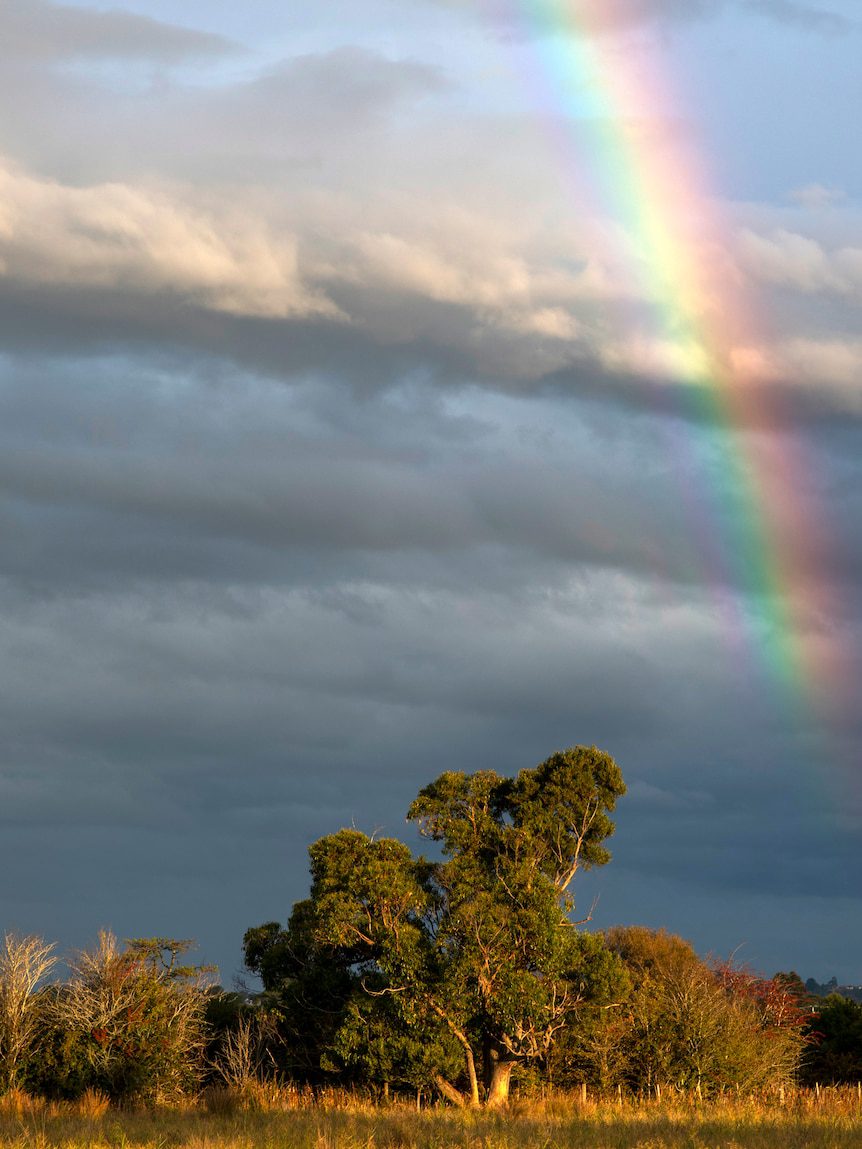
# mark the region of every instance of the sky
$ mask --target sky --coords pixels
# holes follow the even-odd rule
[[[858,120],[862,26],[857,0],[326,0],[311,5],[259,0],[116,0],[100,3],[4,0],[0,27],[0,928],[42,934],[66,951],[92,943],[98,931],[193,938],[228,986],[241,971],[244,930],[287,915],[308,890],[307,846],[344,825],[418,841],[403,815],[420,788],[445,770],[517,772],[572,744],[597,745],[615,756],[627,781],[609,865],[575,880],[577,907],[597,927],[637,923],[681,933],[699,949],[761,969],[862,983],[862,723],[857,706],[862,648],[862,167]]]

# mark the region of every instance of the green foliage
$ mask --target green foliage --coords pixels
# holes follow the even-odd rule
[[[814,1039],[806,1054],[804,1070],[804,1079],[809,1082],[831,1083],[862,1082],[862,1004],[838,994],[831,994],[817,1002],[817,1015],[812,1019],[810,1027]]]
[[[169,1100],[194,1091],[202,1075],[205,1038],[206,989],[201,968],[182,964],[177,960],[188,951],[191,943],[159,938],[131,940],[121,950],[112,934],[103,933],[96,948],[80,954],[72,966],[72,978],[65,984],[47,989],[42,996],[43,1034],[38,1056],[29,1067],[29,1081],[35,1090],[48,1096],[73,1097],[92,1087],[115,1099]]]
[[[449,1032],[433,1022],[429,1025],[411,1011],[402,1009],[398,999],[386,994],[378,997],[364,993],[355,993],[346,1004],[341,1023],[323,1057],[323,1065],[328,1070],[359,1081],[364,1085],[405,1088],[411,1091],[432,1087],[439,1073],[456,1078],[460,1068],[461,1050]]]
[[[583,1025],[567,1034],[559,1052],[556,1079],[569,1083],[582,1079],[603,1089],[618,1085],[635,1092],[670,1086],[706,1095],[728,1088],[754,1089],[789,1082],[797,1069],[804,1044],[802,1025],[805,1015],[797,999],[798,985],[786,977],[768,981],[729,966],[711,966],[701,961],[687,941],[665,932],[633,927],[612,929],[607,935],[608,946],[626,965],[630,989],[604,1017],[587,1016]]]
[[[331,1069],[329,1060],[324,1064],[342,1020],[349,999],[358,989],[356,976],[347,957],[338,951],[318,944],[314,938],[311,902],[307,900],[296,904],[286,929],[275,923],[248,930],[244,939],[246,966],[261,977],[264,987],[263,999],[258,1005],[268,1010],[277,1021],[280,1042],[275,1055],[281,1070],[295,1079],[317,1084],[325,1080]]]
[[[266,991],[277,991],[286,979],[296,972],[297,964],[293,957],[290,941],[278,922],[271,922],[246,930],[243,941],[245,966],[260,979]]]
[[[315,984],[331,987],[334,1024],[321,1055],[326,1067],[351,1066],[376,1079],[423,1083],[435,1077],[448,1096],[457,1096],[442,1080],[451,1077],[453,1051],[460,1049],[463,1086],[477,1103],[481,1070],[489,1098],[505,1098],[512,1067],[545,1061],[559,1032],[585,1003],[609,995],[619,976],[619,964],[596,939],[587,940],[572,926],[569,886],[578,869],[606,863],[610,856],[603,844],[614,828],[608,814],[626,788],[613,758],[594,748],[574,747],[509,780],[487,770],[469,775],[448,771],[422,790],[407,814],[425,836],[442,844],[443,860],[416,859],[402,842],[345,829],[321,839],[310,848],[312,885],[309,900],[297,904],[286,932],[271,922],[246,933],[246,959],[289,1014]]]
[[[88,1089],[99,1087],[90,1056],[90,1035],[75,1027],[69,1027],[63,1023],[60,1001],[63,991],[62,986],[53,986],[43,990],[39,998],[40,1035],[38,1044],[27,1061],[22,1083],[29,1094],[53,1099],[70,1100],[78,1098]]]
[[[574,906],[567,892],[576,870],[606,863],[611,855],[601,844],[614,829],[608,814],[626,788],[613,758],[594,748],[577,747],[555,754],[533,770],[524,770],[512,781],[486,770],[470,776],[448,772],[422,791],[407,813],[426,836],[441,843],[447,860],[430,869],[429,876],[441,914],[435,922],[435,952],[445,955],[444,975],[450,994],[479,1025],[483,1045],[500,1059],[522,1063],[546,1057],[557,1033],[585,999],[584,948],[567,915]]]

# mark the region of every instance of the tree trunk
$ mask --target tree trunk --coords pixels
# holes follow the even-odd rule
[[[492,1109],[503,1107],[508,1103],[511,1074],[515,1064],[512,1060],[497,1059],[493,1062],[493,1066],[487,1100],[487,1108]]]
[[[465,1059],[470,1089],[469,1098],[465,1095],[439,1074],[435,1077],[435,1084],[442,1095],[461,1108],[467,1107],[474,1108],[480,1108],[480,1100],[478,1080],[472,1051],[469,1046],[465,1046]]]
[[[465,1061],[466,1059],[471,1094],[470,1103],[472,1107],[478,1108],[480,1105],[479,1089],[474,1057],[471,1049],[468,1045],[465,1050]]]
[[[465,1108],[467,1103],[463,1094],[440,1075],[436,1075],[435,1083],[441,1094],[460,1108]]]
[[[445,1023],[464,1050],[465,1059],[470,1088],[470,1106],[476,1108],[480,1107],[480,1100],[479,1089],[474,1057],[471,1045],[465,1033],[457,1027],[443,1009],[431,998],[427,998],[427,1002],[439,1018]],[[436,1080],[441,1092],[451,1100],[456,1100],[452,1094],[456,1094],[460,1100],[457,1104],[463,1104],[464,1100],[460,1093],[438,1075]]]

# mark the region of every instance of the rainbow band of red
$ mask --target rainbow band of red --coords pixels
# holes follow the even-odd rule
[[[603,208],[625,233],[630,271],[640,293],[651,304],[654,342],[665,347],[673,376],[684,390],[681,408],[695,406],[698,419],[719,438],[721,466],[709,481],[713,528],[724,532],[725,569],[709,572],[714,583],[728,589],[747,639],[793,706],[828,700],[847,689],[847,670],[831,628],[834,611],[820,566],[825,550],[817,513],[800,494],[806,475],[801,449],[787,430],[780,431],[769,393],[747,369],[757,364],[756,300],[732,260],[732,236],[707,185],[699,157],[671,135],[654,131],[662,112],[675,106],[665,80],[645,53],[622,52],[603,32],[615,0],[515,0],[497,7],[509,22],[519,21],[532,45],[540,82],[556,119],[567,122],[565,147],[589,165]]]

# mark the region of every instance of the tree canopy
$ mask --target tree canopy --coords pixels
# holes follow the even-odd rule
[[[356,1035],[384,1029],[403,1038],[399,1047],[410,1062],[409,1035],[421,1030],[426,1036],[414,1075],[430,1077],[447,1097],[475,1105],[506,1101],[512,1068],[547,1058],[557,1034],[587,1001],[612,999],[622,967],[599,938],[576,930],[570,886],[578,870],[606,863],[611,858],[604,844],[615,828],[609,814],[626,789],[619,769],[608,753],[581,746],[559,752],[511,780],[487,769],[471,774],[447,772],[421,790],[407,814],[423,836],[441,845],[442,858],[415,857],[404,843],[344,828],[311,846],[311,897],[295,906],[286,932],[270,923],[246,934],[246,963],[296,1009],[312,983],[326,981],[342,1005],[333,1045],[352,1057],[367,1055]],[[457,1077],[451,1072],[456,1052],[462,1067]]]

